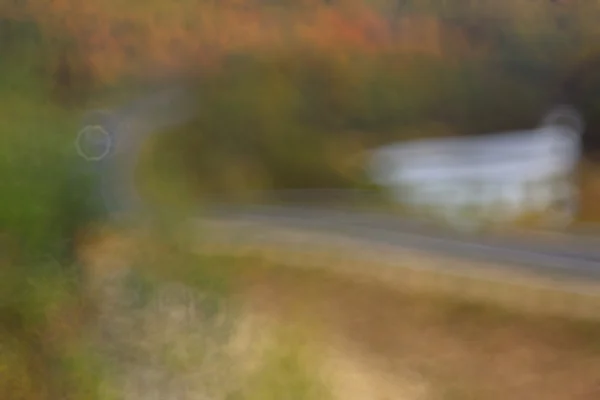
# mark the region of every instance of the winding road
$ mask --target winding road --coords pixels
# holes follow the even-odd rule
[[[591,280],[600,280],[600,239],[578,237],[571,235],[562,235],[551,238],[469,234],[435,228],[419,222],[383,213],[371,213],[333,207],[303,206],[301,202],[293,202],[288,205],[255,205],[239,206],[219,204],[203,210],[202,218],[223,220],[250,221],[267,229],[273,225],[307,232],[318,231],[359,239],[366,247],[371,243],[385,244],[462,258],[494,262],[534,270],[541,273]],[[109,213],[120,214],[131,212],[140,204],[132,187],[132,172],[141,143],[149,136],[163,128],[184,122],[191,117],[193,108],[185,90],[171,89],[140,99],[124,107],[108,112],[90,113],[83,126],[102,125],[114,140],[110,154],[100,160],[93,162],[96,171],[100,176],[101,188]]]

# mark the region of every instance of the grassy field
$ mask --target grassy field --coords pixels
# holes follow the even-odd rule
[[[510,307],[436,290],[433,286],[425,290],[407,290],[407,286],[345,273],[341,268],[308,268],[308,259],[295,258],[306,267],[288,266],[260,252],[245,251],[243,256],[232,256],[231,249],[221,248],[221,255],[201,256],[189,254],[175,243],[160,236],[137,238],[127,244],[118,234],[91,247],[89,268],[95,268],[96,281],[113,282],[105,287],[114,289],[114,282],[135,282],[137,306],[113,304],[114,309],[105,311],[104,327],[131,332],[113,354],[137,354],[137,358],[125,358],[128,373],[119,375],[138,382],[145,378],[139,367],[153,365],[156,380],[152,383],[138,383],[138,388],[160,387],[179,398],[190,398],[217,385],[222,390],[213,396],[235,395],[243,399],[283,398],[296,399],[504,399],[507,395],[515,399],[594,399],[597,395],[597,372],[600,367],[600,323],[567,315],[554,316],[518,307],[520,293],[505,292],[506,297],[514,296]],[[102,267],[114,265],[111,255],[123,260],[137,260],[116,270]],[[207,339],[223,353],[209,355],[201,346]],[[142,398],[146,392],[138,390],[128,398]],[[413,286],[430,284],[432,280],[413,281]],[[127,265],[141,265],[131,274]]]

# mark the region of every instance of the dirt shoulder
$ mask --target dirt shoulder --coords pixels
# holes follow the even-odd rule
[[[600,399],[600,323],[579,322],[558,318],[527,316],[490,306],[461,303],[446,297],[410,295],[376,283],[360,282],[334,273],[270,267],[262,267],[245,273],[242,285],[244,296],[259,309],[290,323],[301,321],[308,325],[318,326],[324,340],[342,349],[336,384],[357,395],[362,390],[371,390],[369,398],[446,399],[548,399]],[[362,361],[353,364],[350,359]]]

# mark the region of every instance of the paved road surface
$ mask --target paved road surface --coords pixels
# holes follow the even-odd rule
[[[248,221],[260,224],[266,229],[270,226],[277,226],[306,231],[324,231],[361,240],[367,247],[369,243],[388,244],[458,257],[518,266],[548,273],[588,279],[600,279],[600,241],[570,237],[550,238],[533,237],[521,238],[506,236],[479,235],[460,233],[431,227],[391,215],[323,209],[279,206],[254,206],[252,207],[216,207],[207,212],[208,217],[224,220]]]

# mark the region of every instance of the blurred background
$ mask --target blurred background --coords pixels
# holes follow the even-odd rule
[[[68,337],[59,321],[79,315],[83,324],[88,311],[50,306],[73,302],[54,294],[79,290],[78,246],[87,241],[92,226],[105,220],[106,205],[101,186],[97,173],[113,165],[84,160],[76,150],[77,133],[90,124],[89,111],[105,109],[116,114],[166,88],[185,88],[191,110],[178,124],[162,124],[140,142],[139,163],[129,166],[139,195],[147,202],[175,209],[197,210],[203,202],[335,204],[358,201],[376,209],[428,218],[451,201],[443,191],[434,193],[435,202],[428,204],[425,194],[412,198],[418,209],[410,209],[402,196],[378,196],[387,189],[368,172],[374,150],[397,143],[430,139],[470,139],[491,133],[532,132],[556,105],[572,105],[585,123],[573,168],[565,169],[573,201],[568,220],[557,227],[595,226],[600,220],[600,2],[575,0],[170,0],[0,1],[0,271],[0,326],[13,338],[45,328],[48,335]],[[539,227],[549,211],[543,207],[511,214],[509,226]],[[0,398],[35,398],[14,391],[24,383],[17,379],[0,385]],[[118,120],[94,120],[111,135],[123,137],[137,128],[130,126],[111,127]],[[484,141],[475,151],[492,158],[496,150]],[[54,355],[26,367],[40,373]],[[36,319],[41,306],[44,315],[62,309],[61,318]],[[485,212],[498,215],[503,206],[491,200]],[[53,282],[50,289],[34,292],[35,282]],[[434,160],[438,156],[423,149],[423,158]],[[165,107],[176,111],[182,104],[165,102]],[[153,112],[149,109],[134,121],[140,123]],[[0,359],[10,366],[12,355]],[[63,388],[48,392],[51,399]]]
[[[64,0],[56,3],[19,2],[2,5],[1,43],[4,92],[12,107],[33,108],[62,124],[81,123],[81,112],[98,107],[118,107],[148,89],[178,84],[193,88],[198,98],[196,115],[185,124],[165,131],[146,144],[141,168],[173,186],[180,181],[193,198],[210,195],[243,198],[253,192],[275,189],[372,188],[365,169],[367,151],[397,141],[435,137],[466,136],[536,127],[546,112],[559,103],[575,106],[586,122],[577,185],[582,192],[576,218],[583,221],[595,221],[594,155],[598,147],[597,131],[596,65],[600,63],[597,51],[596,5],[587,1],[523,1],[449,3],[441,1],[219,1],[187,1],[166,5],[161,2],[117,4],[108,1],[97,4]],[[140,186],[147,197],[168,193],[146,180]],[[61,129],[54,135],[66,138],[78,129]],[[10,111],[5,127],[17,115]]]

